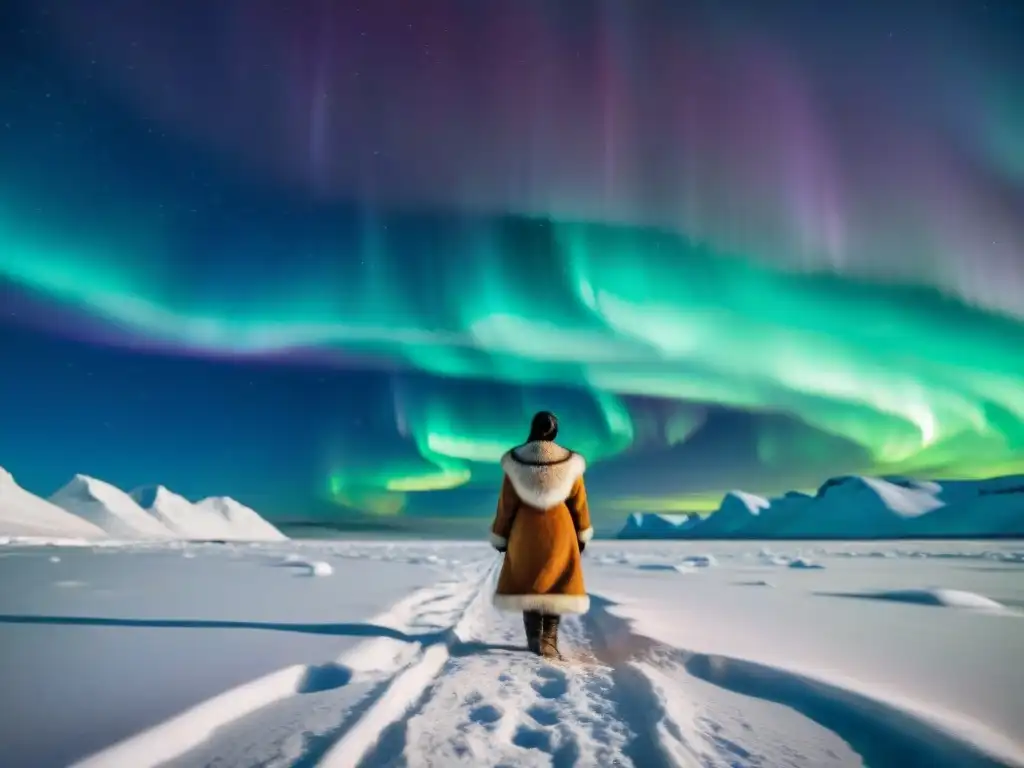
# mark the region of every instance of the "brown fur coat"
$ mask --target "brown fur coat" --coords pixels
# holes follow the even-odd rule
[[[518,612],[533,610],[548,614],[585,613],[590,606],[584,585],[579,544],[589,541],[593,536],[583,478],[586,465],[583,457],[550,441],[533,441],[517,447],[504,455],[501,463],[505,474],[492,530],[491,543],[499,550],[508,547],[493,602],[499,609]]]

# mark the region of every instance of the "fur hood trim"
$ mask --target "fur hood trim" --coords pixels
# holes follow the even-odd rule
[[[506,453],[501,460],[501,465],[520,499],[527,504],[541,510],[547,510],[565,501],[569,496],[575,483],[585,472],[586,462],[582,456],[551,441],[532,441],[519,446]]]

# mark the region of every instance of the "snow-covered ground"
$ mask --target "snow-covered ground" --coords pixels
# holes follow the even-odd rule
[[[483,543],[273,542],[222,545],[173,542],[121,545],[103,541],[60,547],[12,543],[0,549],[0,689],[9,705],[0,719],[0,764],[24,766],[450,766],[631,765],[644,766],[953,766],[1024,765],[1024,543],[899,543],[593,542],[583,558],[593,602],[589,615],[564,621],[562,647],[572,661],[552,664],[524,652],[521,617],[495,613],[489,599],[500,558]]]

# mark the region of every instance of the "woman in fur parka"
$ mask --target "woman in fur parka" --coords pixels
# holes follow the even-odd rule
[[[556,444],[558,422],[553,413],[541,412],[534,416],[527,442],[507,452],[501,459],[504,476],[490,541],[498,551],[506,554],[494,597],[494,605],[502,610],[522,612],[528,645],[531,651],[547,657],[559,658],[557,639],[561,614],[586,613],[589,607],[589,598],[585,590],[580,555],[593,535],[583,477],[586,465],[583,457]]]

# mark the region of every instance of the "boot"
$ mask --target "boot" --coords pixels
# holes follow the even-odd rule
[[[524,628],[526,636],[528,649],[535,654],[540,654],[540,643],[542,628],[542,617],[540,613],[536,611],[525,611],[523,614]]]
[[[541,620],[540,647],[540,654],[546,658],[557,659],[562,659],[557,646],[558,640],[558,631],[560,620],[560,615],[544,615]]]

